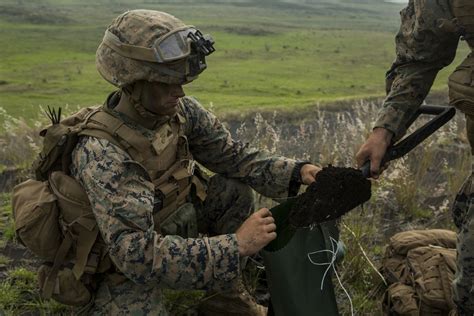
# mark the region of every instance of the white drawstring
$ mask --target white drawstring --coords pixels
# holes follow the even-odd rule
[[[254,263],[257,269],[259,269],[264,270],[265,268],[265,266],[264,266],[259,262],[250,256],[247,257],[247,258]]]
[[[323,265],[329,265],[325,271],[321,281],[321,285],[320,289],[323,290],[324,282],[328,272],[332,268],[337,279],[341,287],[347,296],[350,303],[351,315],[354,316],[353,305],[352,300],[349,294],[343,285],[341,281],[337,271],[335,268],[335,263],[337,255],[338,246],[338,242],[334,238],[330,237],[331,244],[332,250],[325,249],[308,253],[307,255],[310,262],[314,265],[320,266]],[[312,260],[311,256],[320,253],[326,253],[328,252],[332,254],[331,261],[329,262],[319,263]],[[336,245],[336,250],[334,246],[334,245]]]

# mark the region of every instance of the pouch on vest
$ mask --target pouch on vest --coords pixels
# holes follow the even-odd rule
[[[474,115],[474,55],[471,53],[455,70],[449,77],[448,83],[449,89],[449,94],[450,104],[456,107],[463,112],[468,115]]]
[[[197,216],[196,211],[194,207],[191,203],[185,203],[169,216],[165,219],[160,222],[160,229],[163,235],[178,235],[184,238],[194,238],[198,237]]]

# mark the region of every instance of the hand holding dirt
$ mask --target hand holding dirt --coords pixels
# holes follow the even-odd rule
[[[306,192],[300,195],[290,213],[289,222],[296,227],[306,227],[312,224],[336,219],[348,212],[357,206],[370,199],[371,195],[371,182],[364,178],[361,171],[351,168],[343,168],[328,166],[317,172],[316,181],[307,188]]]
[[[321,168],[311,164],[306,164],[302,166],[300,171],[302,183],[306,185],[309,185],[315,181],[317,173],[321,171]]]
[[[380,167],[381,162],[385,154],[387,149],[390,145],[393,134],[388,130],[384,128],[375,128],[366,141],[360,148],[356,156],[357,164],[359,168],[368,160],[371,162],[370,171],[372,178],[377,179],[382,171]]]
[[[262,208],[251,215],[239,228],[236,233],[238,245],[239,253],[242,256],[247,256],[255,254],[269,243],[276,238],[276,227],[271,212],[266,208]]]

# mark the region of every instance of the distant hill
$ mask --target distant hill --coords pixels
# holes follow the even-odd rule
[[[310,106],[317,103],[345,99],[357,99],[384,95],[384,75],[394,57],[394,36],[399,27],[399,12],[405,4],[384,2],[380,0],[305,0],[216,1],[196,0],[169,1],[147,0],[3,0],[0,5],[0,95],[0,105],[11,115],[29,117],[38,112],[38,106],[84,106],[102,103],[108,93],[115,88],[103,80],[95,69],[95,51],[101,40],[106,27],[115,16],[127,10],[140,8],[166,11],[212,35],[216,41],[216,53],[208,58],[208,69],[200,79],[185,87],[186,92],[195,96],[206,106],[211,106],[217,111],[243,111],[259,109],[267,110],[284,108],[288,110]],[[443,88],[446,74],[442,74],[435,88]]]

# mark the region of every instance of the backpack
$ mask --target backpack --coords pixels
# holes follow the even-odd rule
[[[89,118],[100,110],[99,108],[86,108],[60,122],[60,110],[56,113],[50,110],[49,115],[53,124],[39,133],[44,138],[42,150],[33,166],[36,179],[30,179],[14,187],[12,201],[16,236],[19,242],[44,261],[38,271],[39,286],[43,298],[52,298],[64,304],[77,306],[87,304],[92,297],[91,292],[94,286],[91,275],[108,270],[112,266],[104,244],[99,235],[99,231],[85,191],[75,179],[68,175],[72,151],[77,143],[79,135],[84,132],[84,127]],[[109,136],[110,141],[116,142]]]
[[[383,259],[381,271],[389,285],[384,295],[383,304],[384,315],[408,315],[412,316],[429,315],[447,315],[456,309],[453,299],[452,283],[456,269],[455,261],[456,257],[456,234],[448,230],[435,229],[431,230],[418,230],[402,232],[391,237]]]

